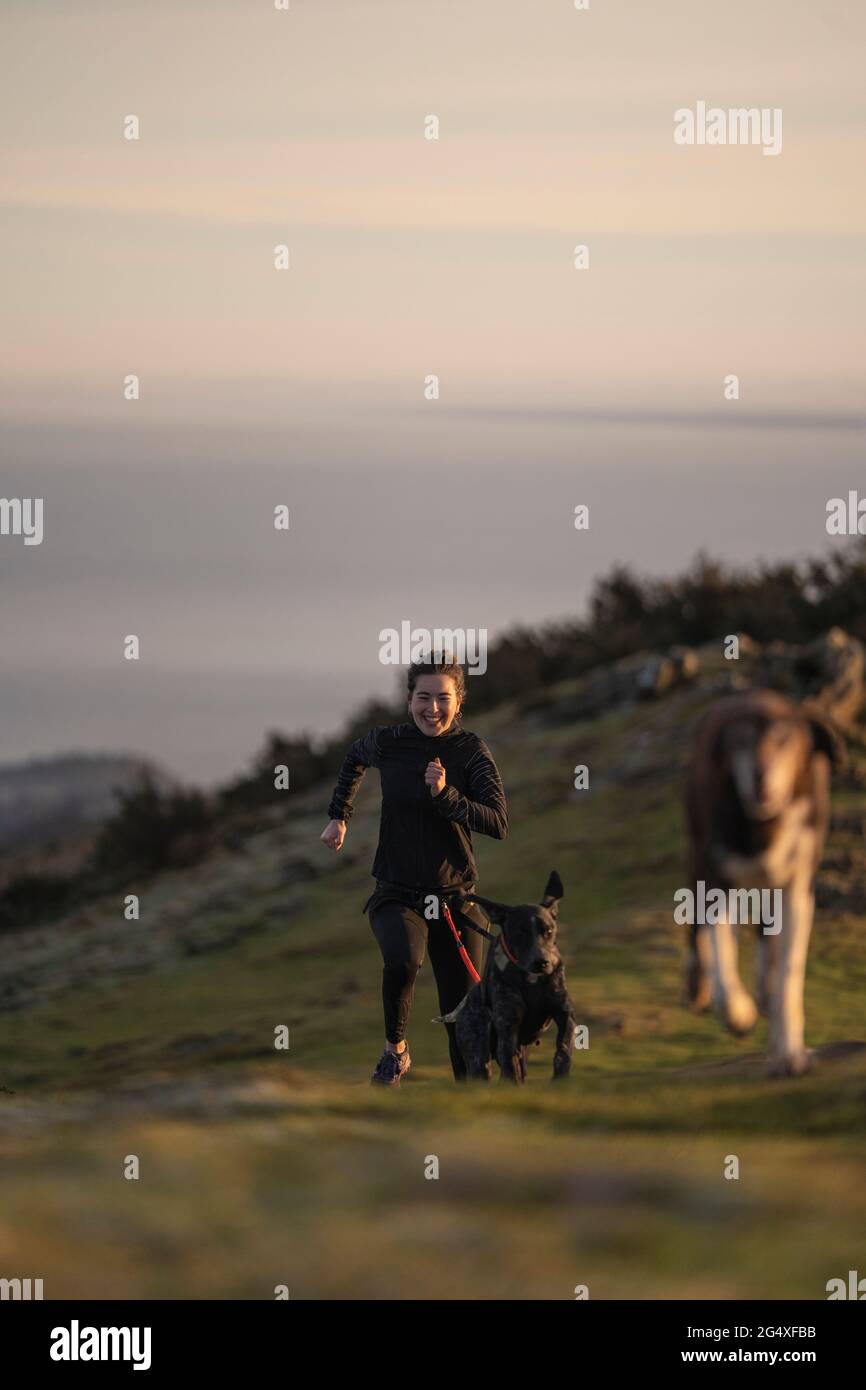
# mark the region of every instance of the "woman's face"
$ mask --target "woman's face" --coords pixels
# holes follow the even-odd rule
[[[460,708],[456,695],[453,677],[445,675],[432,674],[418,677],[409,705],[409,710],[416,724],[426,735],[439,736],[451,726]]]

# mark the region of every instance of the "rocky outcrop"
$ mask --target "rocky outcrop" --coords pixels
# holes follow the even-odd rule
[[[866,655],[862,644],[839,628],[833,628],[812,642],[798,646],[772,644],[757,656],[751,675],[752,684],[763,684],[821,708],[841,729],[849,729],[857,720],[866,701]]]

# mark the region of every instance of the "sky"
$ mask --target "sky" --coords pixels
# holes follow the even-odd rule
[[[614,4],[499,0],[293,3],[286,13],[261,0],[151,0],[147,3],[6,3],[3,18],[2,292],[6,330],[0,349],[1,497],[43,496],[46,534],[40,547],[0,535],[0,762],[72,749],[137,751],[206,786],[243,769],[269,729],[330,731],[370,694],[392,694],[398,675],[378,662],[380,629],[400,625],[485,627],[490,633],[580,612],[595,578],[620,561],[657,575],[682,569],[699,549],[740,562],[826,551],[825,501],[863,483],[866,104],[862,79],[866,13],[847,3]],[[774,157],[753,146],[676,146],[674,110],[706,104],[782,109],[782,151]],[[141,660],[122,659],[126,634],[140,636]],[[274,531],[273,507],[290,506],[290,531]],[[590,505],[590,530],[574,532],[576,504]],[[140,400],[123,400],[124,377],[139,376]],[[289,246],[290,269],[274,270],[275,245]],[[574,270],[575,245],[589,246],[589,269]],[[739,376],[739,400],[724,399],[724,378]],[[139,140],[122,136],[127,115],[139,117]],[[439,399],[424,399],[425,377],[437,374]],[[439,140],[424,139],[428,116],[439,117]]]

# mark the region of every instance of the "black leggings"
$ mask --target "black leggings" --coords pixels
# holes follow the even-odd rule
[[[460,957],[456,943],[444,916],[429,922],[421,912],[395,901],[385,901],[370,910],[369,919],[384,960],[382,990],[386,1039],[393,1044],[403,1041],[413,998],[416,979],[428,947],[438,992],[440,1013],[449,1012],[459,1003],[474,983]],[[487,920],[477,906],[468,903],[461,911],[451,908],[452,918],[470,958],[480,975],[483,957],[484,939],[465,925],[465,919],[487,928]],[[449,1050],[455,1079],[465,1079],[466,1071],[455,1042],[453,1022],[445,1025],[449,1038]]]

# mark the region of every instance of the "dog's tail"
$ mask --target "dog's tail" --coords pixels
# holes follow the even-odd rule
[[[432,1021],[443,1023],[450,1023],[455,1021],[458,1015],[466,1003],[468,997],[468,993],[453,1010],[446,1014],[434,1017]]]

